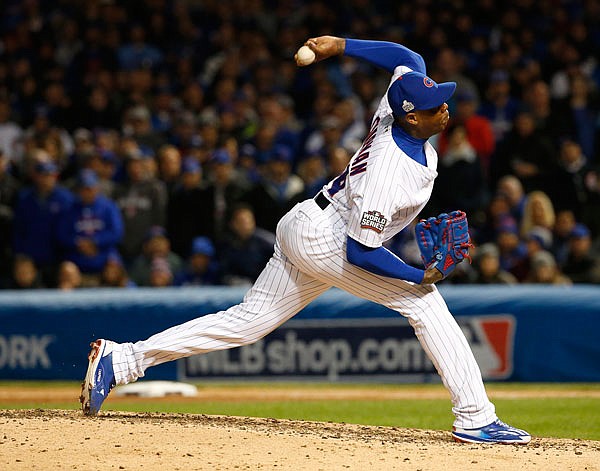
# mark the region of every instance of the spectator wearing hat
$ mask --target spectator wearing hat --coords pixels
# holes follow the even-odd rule
[[[531,271],[523,283],[551,284],[552,285],[571,285],[572,281],[562,273],[557,265],[553,255],[547,251],[543,250],[536,253],[531,260]]]
[[[141,253],[145,237],[152,226],[165,226],[166,220],[166,213],[168,198],[165,184],[161,181],[148,175],[144,160],[150,158],[134,148],[126,157],[126,166],[127,179],[116,187],[114,193],[114,199],[121,211],[124,223],[125,231],[120,247],[120,252],[123,256],[127,265]]]
[[[470,283],[477,284],[508,284],[512,285],[518,283],[517,277],[502,269],[500,265],[500,252],[497,246],[493,243],[486,243],[476,247],[474,257],[474,269],[471,274]]]
[[[255,146],[250,143],[246,143],[241,145],[238,151],[238,156],[237,167],[243,178],[247,181],[249,186],[256,183],[260,178],[257,163],[257,151]]]
[[[499,249],[500,253],[500,268],[513,274],[513,270],[517,269],[526,257],[527,249],[524,243],[520,240],[517,223],[509,215],[501,220],[496,229],[496,237],[495,242]]]
[[[224,276],[224,283],[229,285],[252,284],[258,277],[273,254],[275,239],[274,234],[263,229],[257,228],[254,213],[249,205],[242,203],[235,207],[229,222],[229,231],[223,243],[219,248],[219,259]]]
[[[115,178],[120,164],[119,158],[115,152],[107,149],[98,148],[94,152],[89,167],[91,169],[95,172],[98,177],[99,181],[100,192],[105,196],[109,198],[113,197],[116,186]]]
[[[129,270],[131,278],[138,286],[151,286],[150,274],[153,262],[158,258],[166,260],[172,276],[182,268],[183,264],[181,257],[171,251],[171,245],[165,228],[161,226],[152,226],[147,232],[144,240],[142,253],[135,258]]]
[[[278,222],[284,214],[303,198],[304,184],[301,178],[292,172],[292,153],[286,146],[274,146],[265,168],[265,172],[260,181],[249,191],[244,200],[250,204],[254,211],[257,226],[274,234]]]
[[[566,261],[562,266],[562,272],[566,275],[575,283],[591,283],[596,284],[600,283],[600,257],[593,251],[591,233],[588,227],[585,224],[577,223],[570,234],[568,255]]]
[[[203,172],[200,164],[194,157],[184,157],[181,167],[181,173],[178,184],[174,189],[168,203],[167,216],[167,229],[173,251],[183,258],[188,256],[192,241],[196,237],[202,235],[212,235],[211,218],[206,209],[210,207],[208,200],[207,193],[202,181]]]
[[[215,242],[222,240],[233,206],[240,201],[247,192],[248,188],[247,184],[238,178],[235,169],[234,154],[228,149],[224,147],[214,151],[208,164],[208,171],[206,191],[206,207],[204,211],[203,221],[206,229],[200,233],[208,236]]]
[[[211,240],[208,237],[200,236],[193,239],[190,251],[186,261],[185,267],[176,274],[174,284],[177,286],[190,286],[213,285],[220,284],[220,272],[219,265],[215,257],[215,249]]]
[[[533,226],[530,230],[522,239],[525,244],[526,250],[525,257],[518,262],[512,269],[511,272],[519,281],[523,281],[527,278],[531,271],[533,266],[533,259],[535,255],[541,251],[549,251],[552,245],[552,233],[549,229],[539,226]]]
[[[74,203],[64,214],[59,221],[58,230],[58,240],[64,254],[64,258],[75,263],[82,274],[82,282],[84,286],[99,286],[100,276],[109,254],[116,249],[123,236],[123,224],[120,212],[115,203],[100,193],[99,179],[93,170],[85,169],[79,173],[77,184],[77,197]]]
[[[32,173],[33,185],[20,190],[14,213],[13,238],[13,253],[26,255],[32,258],[41,272],[45,284],[52,287],[55,283],[55,272],[59,257],[59,248],[57,242],[57,223],[70,208],[74,201],[74,195],[67,189],[57,184],[58,176],[58,167],[51,161],[43,161],[36,164]]]
[[[125,266],[122,258],[116,250],[109,253],[102,271],[100,279],[100,287],[121,288],[134,288],[138,286],[130,278]]]

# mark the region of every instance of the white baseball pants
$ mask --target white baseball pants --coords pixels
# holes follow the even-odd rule
[[[451,396],[456,427],[473,428],[487,425],[496,419],[495,408],[488,399],[479,368],[465,337],[434,285],[419,285],[370,273],[347,262],[345,255],[346,230],[344,222],[331,204],[323,210],[311,199],[295,206],[278,224],[274,255],[240,304],[214,314],[206,315],[168,329],[136,343],[116,344],[113,351],[113,366],[117,384],[126,384],[143,376],[148,367],[189,356],[253,343],[268,334],[293,316],[314,299],[331,287],[336,286],[354,295],[383,305],[396,311],[407,318],[426,353],[436,368]]]

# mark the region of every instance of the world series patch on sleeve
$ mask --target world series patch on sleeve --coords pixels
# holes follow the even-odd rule
[[[456,265],[466,258],[470,261],[469,250],[472,246],[466,213],[462,211],[454,211],[450,213],[443,213],[435,217],[420,220],[417,224],[415,230],[417,242],[421,253],[421,257],[426,268],[434,267],[441,272],[444,277],[448,276],[456,267]]]

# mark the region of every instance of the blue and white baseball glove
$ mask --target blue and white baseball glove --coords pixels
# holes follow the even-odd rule
[[[454,211],[450,213],[443,213],[435,217],[420,220],[417,224],[415,230],[417,242],[421,253],[421,257],[426,268],[435,267],[445,278],[455,269],[457,264],[466,258],[471,261],[469,250],[472,246],[466,213],[462,211]]]

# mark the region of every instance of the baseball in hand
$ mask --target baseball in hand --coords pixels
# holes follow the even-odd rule
[[[315,54],[308,46],[304,45],[298,49],[297,54],[297,64],[301,66],[305,66],[310,64],[314,62],[316,57]]]

